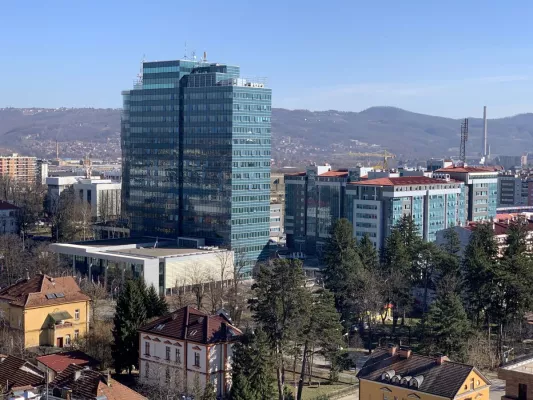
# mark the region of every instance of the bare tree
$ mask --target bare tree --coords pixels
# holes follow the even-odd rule
[[[0,276],[0,285],[1,287],[13,284],[19,279],[26,276],[26,269],[27,253],[24,252],[22,240],[19,236],[11,234],[0,236],[0,265],[2,266]]]
[[[228,310],[233,322],[238,326],[241,322],[242,314],[247,305],[247,301],[242,290],[242,272],[246,265],[245,252],[236,249],[235,253],[233,266],[230,270],[230,286],[227,293],[228,303]]]
[[[205,285],[208,280],[206,275],[204,269],[200,263],[196,262],[193,262],[188,269],[188,278],[191,289],[195,296],[196,300],[196,306],[198,310],[202,309],[204,296],[205,296]]]
[[[84,293],[91,298],[92,321],[96,321],[100,310],[103,303],[104,303],[108,296],[107,292],[104,286],[99,282],[93,282],[86,279],[82,281],[81,288]]]

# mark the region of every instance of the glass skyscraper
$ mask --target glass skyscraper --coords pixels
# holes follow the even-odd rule
[[[207,244],[225,246],[235,250],[237,260],[246,263],[245,274],[250,273],[252,265],[268,256],[271,140],[271,91],[262,84],[241,78],[239,67],[191,60],[170,61],[143,63],[142,76],[132,90],[123,92],[122,142],[123,170],[123,205],[126,217],[130,219],[132,233],[165,237],[187,236],[205,238]]]

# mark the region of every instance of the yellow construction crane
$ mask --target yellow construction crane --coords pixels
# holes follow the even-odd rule
[[[388,163],[388,159],[395,158],[395,155],[386,151],[384,151],[384,153],[382,155],[382,163],[377,165],[373,166],[374,169],[378,169],[387,170],[389,169]]]
[[[348,155],[353,157],[366,158],[381,158],[382,162],[381,163],[374,166],[372,167],[375,169],[384,169],[384,170],[388,169],[388,159],[394,158],[397,157],[393,154],[388,152],[389,151],[385,151],[382,153],[359,153],[349,152]]]

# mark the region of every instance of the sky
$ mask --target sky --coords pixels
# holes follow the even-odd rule
[[[481,116],[485,104],[491,118],[533,111],[533,1],[467,0],[430,1],[286,0],[248,1],[114,0],[2,0],[0,15],[0,107],[76,107],[121,108],[121,91],[131,88],[143,57],[148,61],[178,59],[195,50],[198,56],[206,52],[209,61],[239,65],[243,77],[267,77],[269,87],[273,88],[273,106],[294,109],[358,111],[374,106],[394,106],[417,112],[456,118]]]

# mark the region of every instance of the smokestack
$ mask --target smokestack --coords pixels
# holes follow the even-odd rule
[[[487,142],[487,108],[488,107],[484,106],[483,118],[484,126],[483,145],[483,154],[482,154],[486,159],[488,155]]]

